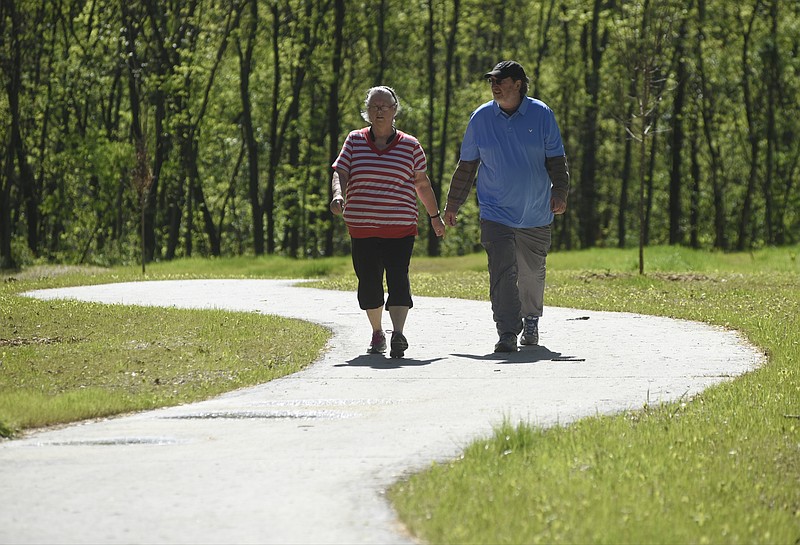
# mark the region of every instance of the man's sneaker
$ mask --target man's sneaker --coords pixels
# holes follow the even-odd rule
[[[538,318],[531,315],[529,315],[524,318],[522,337],[521,335],[520,344],[525,345],[538,345],[539,340],[538,323]]]
[[[386,350],[386,341],[384,332],[380,330],[373,332],[372,340],[369,348],[367,353],[374,354],[383,354]]]
[[[516,335],[510,333],[506,333],[501,335],[499,340],[496,344],[494,348],[494,352],[516,352],[518,348],[517,345],[517,339]]]
[[[391,338],[391,345],[390,358],[402,358],[404,354],[408,347],[408,342],[404,335],[400,332],[393,332]]]

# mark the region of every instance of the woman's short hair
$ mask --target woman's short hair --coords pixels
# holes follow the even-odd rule
[[[382,93],[390,95],[394,101],[396,106],[395,112],[398,113],[401,111],[401,106],[397,94],[394,89],[388,86],[383,85],[372,87],[367,90],[366,96],[364,102],[364,106],[361,112],[361,116],[365,121],[370,122],[367,110],[372,96],[378,93]]]

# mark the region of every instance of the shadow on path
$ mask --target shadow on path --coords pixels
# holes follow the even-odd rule
[[[555,352],[542,345],[537,346],[523,347],[518,351],[505,353],[501,352],[493,352],[485,355],[465,354],[451,354],[455,357],[485,361],[490,361],[503,364],[507,364],[534,363],[544,361],[585,361],[571,356],[565,356],[560,352]]]
[[[386,358],[385,356],[377,354],[364,354],[347,361],[347,364],[337,364],[333,367],[346,367],[350,366],[357,367],[369,367],[375,369],[398,369],[406,367],[414,367],[425,366],[445,358],[437,358],[426,360],[421,360],[410,358]]]

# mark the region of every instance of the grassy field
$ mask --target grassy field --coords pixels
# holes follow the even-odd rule
[[[649,407],[616,416],[590,418],[562,428],[499,425],[495,436],[471,445],[460,458],[399,481],[388,493],[410,531],[426,543],[800,543],[800,247],[735,254],[700,252],[668,247],[646,249],[646,275],[639,276],[636,250],[595,250],[553,253],[548,261],[547,305],[636,312],[698,320],[739,330],[769,356],[765,367],[683,402]],[[299,330],[307,334],[309,325],[255,314],[128,308],[70,302],[37,302],[17,295],[33,288],[142,279],[141,273],[133,268],[113,270],[36,269],[7,277],[0,290],[0,425],[7,435],[34,427],[189,401],[289,373],[314,360],[327,338],[327,331],[313,327],[315,343],[303,352],[289,341]],[[319,288],[355,289],[348,258],[308,262],[268,258],[230,260],[187,260],[149,266],[147,279],[210,277],[317,277]],[[416,294],[486,299],[487,285],[485,255],[443,259],[414,258],[411,282]]]
[[[395,485],[389,495],[411,532],[430,543],[781,543],[800,544],[800,266],[796,250],[771,250],[750,254],[721,255],[660,248],[647,251],[648,274],[640,278],[633,253],[604,250],[555,254],[549,260],[547,303],[553,305],[636,312],[699,320],[739,330],[770,357],[763,368],[683,402],[649,407],[619,416],[590,418],[569,426],[546,429],[524,426],[499,428],[493,438],[473,444],[458,461],[436,465]],[[472,292],[471,282],[457,283]]]
[[[5,276],[0,287],[0,436],[9,437],[29,429],[196,401],[246,386],[262,383],[299,370],[317,358],[330,335],[326,329],[296,320],[249,313],[163,309],[82,303],[73,301],[39,301],[18,295],[28,290],[72,285],[143,280],[140,268],[109,269],[37,267]],[[146,280],[210,277],[283,277],[306,278],[348,272],[349,260],[342,258],[316,262],[274,258],[218,260],[190,259],[148,266]]]

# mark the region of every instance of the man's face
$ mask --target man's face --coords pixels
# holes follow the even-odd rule
[[[492,94],[495,101],[502,106],[506,104],[514,104],[519,101],[520,96],[521,80],[516,81],[510,77],[500,78],[491,77],[486,79],[491,87]]]

